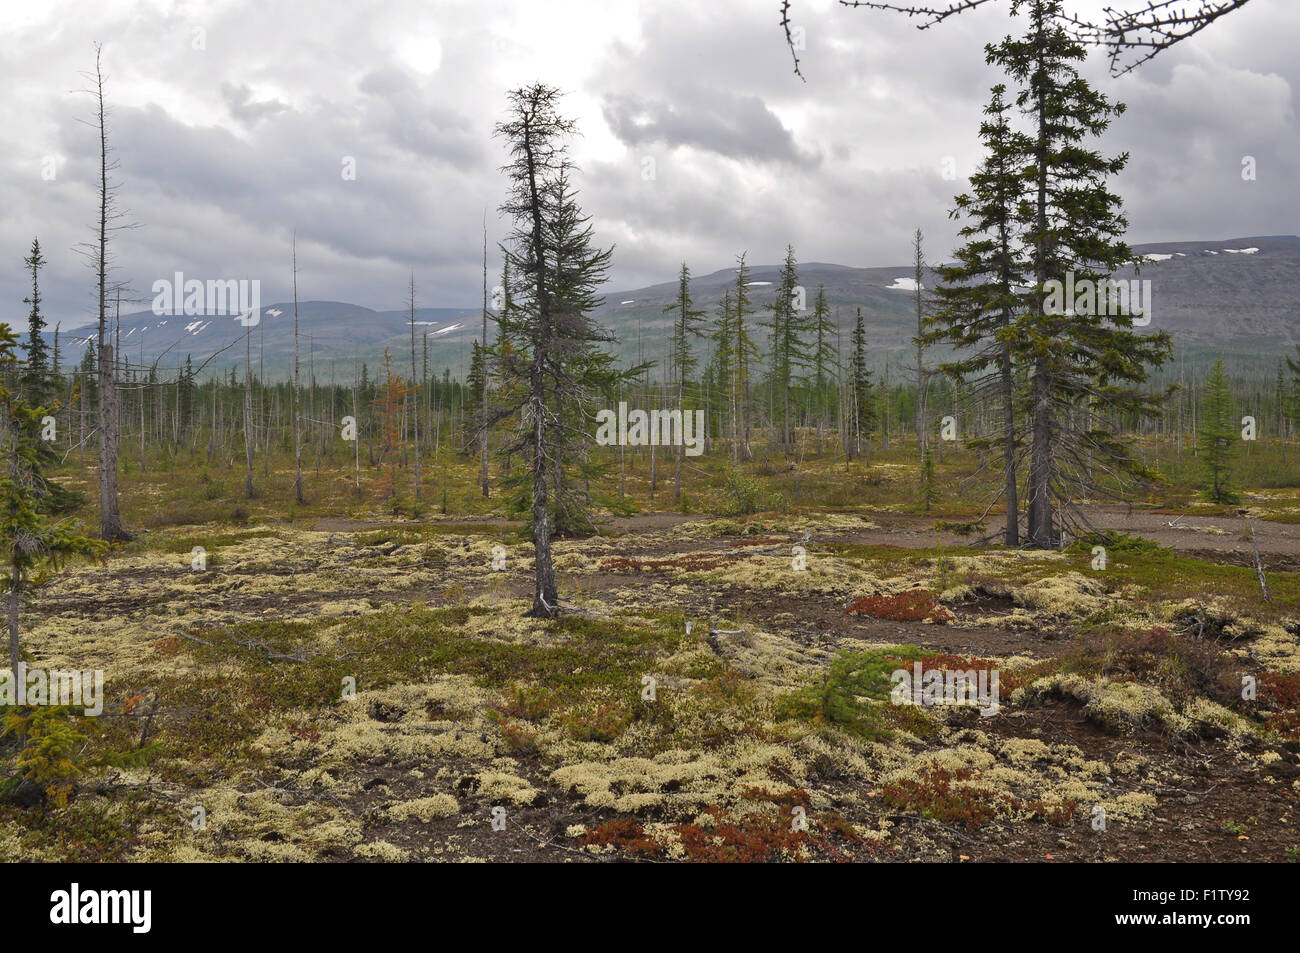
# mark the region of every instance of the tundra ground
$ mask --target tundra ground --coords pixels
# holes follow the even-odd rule
[[[852,468],[805,466],[802,478],[838,485],[833,506],[789,492],[770,510],[727,516],[723,498],[700,499],[694,512],[656,510],[607,519],[598,535],[558,542],[555,559],[567,611],[556,621],[526,619],[533,549],[507,512],[459,492],[444,516],[435,482],[419,519],[330,490],[306,508],[286,508],[276,496],[240,502],[206,474],[128,473],[123,510],[147,531],[99,564],[73,566],[49,582],[22,619],[28,665],[105,671],[105,714],[65,721],[74,737],[63,775],[36,776],[12,734],[3,741],[8,795],[0,810],[0,857],[9,860],[441,860],[1294,861],[1300,851],[1300,529],[1295,489],[1259,489],[1238,514],[1167,494],[1133,507],[1088,507],[1091,523],[1112,533],[1103,569],[1087,539],[1056,552],[1012,551],[974,539],[971,502],[951,498],[926,515],[911,503],[907,466],[882,460]],[[1001,706],[989,717],[972,707],[892,704],[890,674],[922,669],[998,671]],[[634,471],[628,495],[649,511],[644,466]],[[1253,546],[1258,544],[1271,601],[1262,601]]]

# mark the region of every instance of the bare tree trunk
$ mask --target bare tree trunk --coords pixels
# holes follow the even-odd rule
[[[1028,537],[1032,546],[1048,549],[1053,543],[1052,509],[1050,496],[1052,472],[1051,448],[1052,434],[1051,384],[1047,377],[1045,361],[1039,360],[1036,364],[1033,377],[1032,434],[1028,512]],[[1046,281],[1047,229],[1047,181],[1048,141],[1046,108],[1040,95],[1036,104],[1037,120],[1036,156],[1038,160],[1036,211],[1037,240],[1034,254],[1036,287],[1041,289]],[[1036,313],[1044,313],[1044,302],[1036,301]]]
[[[7,605],[7,615],[10,669],[16,684],[19,679],[20,650],[19,637],[19,621],[21,598],[17,569],[13,568],[10,575]]]
[[[263,315],[259,327],[259,393],[258,408],[263,434],[264,479],[269,480],[269,464],[271,445],[271,430],[267,416],[266,397],[266,381],[264,361],[264,345],[265,315]]]
[[[679,441],[676,450],[676,457],[674,479],[674,502],[680,505],[681,497],[681,477],[684,448],[684,429],[683,431],[683,439]],[[687,411],[684,404],[684,372],[679,379],[678,398],[678,409],[681,414],[684,428]]]
[[[311,426],[311,442],[315,458],[315,473],[318,478],[320,473],[321,449],[317,435],[320,430],[315,404],[317,389],[314,368],[314,336],[309,333],[309,384],[308,407],[308,420]]]
[[[1009,347],[1003,346],[1001,359],[1000,382],[1005,427],[1003,456],[1004,472],[1004,493],[1006,504],[1006,515],[1004,541],[1008,547],[1019,546],[1018,507],[1018,494],[1015,453],[1014,408],[1014,384]]]
[[[480,403],[481,418],[479,439],[480,445],[480,482],[482,495],[485,499],[489,497],[489,472],[488,468],[489,450],[489,437],[487,425],[488,415],[488,379],[487,331],[488,311],[487,267],[487,242],[486,229],[484,220],[483,238],[482,333],[481,341],[482,391]]]
[[[96,47],[95,82],[100,143],[100,193],[97,254],[95,262],[98,290],[98,478],[100,502],[101,537],[109,542],[129,540],[132,536],[123,525],[119,511],[118,464],[120,441],[120,426],[115,374],[115,348],[108,342],[107,325],[108,224],[111,215],[112,193],[108,181],[109,168],[103,74],[101,65],[102,47]]]
[[[250,499],[254,498],[253,470],[255,438],[253,423],[251,362],[251,324],[246,330],[246,382],[244,400],[244,416],[246,471],[246,496]]]
[[[1029,541],[1034,547],[1047,548],[1052,547],[1054,534],[1051,498],[1051,392],[1044,369],[1041,365],[1035,369],[1033,384],[1033,417],[1028,509],[1029,531]]]
[[[305,503],[303,491],[301,439],[300,384],[299,335],[299,321],[296,252],[296,233],[295,231],[292,250],[293,289],[294,299],[294,364],[293,397],[294,437],[296,473],[294,488],[296,502],[300,505]]]
[[[360,472],[359,434],[354,434],[354,464],[355,486],[358,498],[361,496]],[[354,427],[359,427],[358,400],[358,392],[359,384],[354,376],[354,386],[352,390],[352,412]]]
[[[410,277],[409,294],[411,369],[411,380],[412,388],[409,392],[414,395],[416,403],[411,416],[411,420],[414,445],[413,499],[412,510],[413,517],[417,516],[420,499],[421,466],[420,461],[419,424],[417,374],[415,338],[415,294],[413,272]]]
[[[917,338],[915,339],[917,396],[915,425],[918,439],[919,457],[923,464],[927,447],[926,404],[927,375],[924,363],[924,347],[921,336],[924,332],[924,301],[922,283],[925,265],[922,246],[922,233],[918,227],[914,235],[914,295],[917,326]]]
[[[532,468],[532,534],[535,551],[535,593],[530,615],[549,618],[558,614],[558,593],[552,561],[548,498],[550,475],[548,471],[544,364],[551,347],[551,322],[549,290],[546,285],[545,267],[538,267],[536,282],[536,302],[539,313],[539,333],[533,352],[529,375],[530,392],[529,409],[534,434]],[[524,145],[528,158],[532,227],[532,251],[538,264],[546,262],[542,217],[542,200],[540,195],[537,168],[538,159],[534,156],[532,142],[526,139]]]
[[[882,437],[882,450],[886,452],[890,449],[889,436],[889,403],[890,399],[889,382],[889,364],[886,358],[884,376],[881,405]]]

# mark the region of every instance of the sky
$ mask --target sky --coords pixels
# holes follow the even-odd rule
[[[0,1],[0,319],[25,328],[30,279],[22,264],[36,235],[43,248],[42,292],[47,320],[71,327],[92,319],[95,285],[85,250],[97,215],[98,143],[87,76],[101,41],[122,229],[113,233],[114,277],[135,291],[123,312],[146,309],[159,278],[258,280],[263,304],[291,297],[291,244],[296,233],[299,293],[304,300],[342,300],[381,310],[404,308],[412,275],[419,306],[472,307],[480,299],[485,221],[492,281],[499,270],[505,144],[493,135],[510,89],[539,80],[564,90],[563,110],[581,129],[570,145],[581,202],[601,246],[615,246],[608,293],[671,280],[684,260],[700,275],[728,267],[743,250],[752,264],[777,264],[791,243],[799,260],[874,267],[907,262],[913,229],[922,228],[930,260],[950,259],[958,226],[947,213],[979,160],[978,125],[997,72],[984,63],[983,45],[1016,30],[1006,2],[987,5],[922,32],[898,14],[840,7],[834,0],[794,0],[791,20],[802,33],[802,81],[794,75],[775,0],[213,0],[206,2]],[[1104,53],[1095,50],[1082,70],[1091,83],[1128,107],[1099,143],[1104,152],[1132,154],[1117,181],[1135,243],[1300,233],[1300,139],[1292,90],[1300,79],[1300,2],[1254,0],[1126,77],[1111,78]],[[1092,15],[1104,1],[1066,0],[1069,9]],[[1241,174],[1249,155],[1255,178]]]

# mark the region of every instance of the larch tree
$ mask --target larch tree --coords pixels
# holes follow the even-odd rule
[[[691,346],[691,339],[699,334],[699,327],[705,312],[694,307],[690,291],[690,272],[687,264],[683,261],[678,280],[678,293],[675,301],[664,308],[664,312],[673,315],[673,326],[671,348],[672,368],[677,390],[677,408],[684,420],[687,412],[686,389],[691,374],[697,365]],[[677,447],[674,484],[674,501],[681,502],[681,474],[685,441],[679,441]]]
[[[99,141],[98,216],[95,228],[96,239],[90,246],[91,263],[95,274],[97,290],[97,333],[96,337],[98,442],[98,480],[100,511],[100,537],[107,542],[126,541],[134,537],[124,526],[120,512],[118,485],[118,468],[121,436],[116,376],[117,354],[110,337],[108,319],[110,289],[109,276],[113,269],[110,246],[111,233],[124,227],[115,199],[117,186],[110,181],[110,175],[119,167],[111,155],[108,137],[108,112],[105,95],[105,76],[102,64],[102,45],[96,44],[95,70],[87,76],[93,85],[89,91],[95,100],[96,118],[92,125],[96,128]]]
[[[407,401],[413,405],[409,408],[409,414],[413,437],[413,467],[412,480],[413,484],[412,515],[418,517],[421,492],[421,477],[419,411],[419,381],[416,358],[416,338],[415,334],[416,300],[413,272],[409,280],[408,302],[410,333],[410,361],[412,386]]]
[[[294,490],[296,503],[302,506],[305,502],[302,472],[301,402],[300,389],[299,315],[298,286],[298,270],[296,260],[296,231],[293,236],[291,252],[294,314],[294,346],[292,396],[292,410],[294,435],[295,475]]]
[[[927,266],[924,255],[922,230],[918,227],[913,234],[913,300],[917,332],[912,340],[915,350],[915,377],[916,395],[915,422],[920,460],[924,464],[928,448],[927,431],[926,398],[929,380],[929,374],[924,362],[926,346],[925,325],[927,301],[924,285]]]
[[[489,412],[488,407],[490,382],[487,366],[489,345],[487,336],[489,316],[487,236],[486,221],[484,216],[482,271],[482,312],[481,339],[479,343],[479,354],[482,372],[482,379],[476,392],[479,421],[480,487],[483,498],[488,499],[490,491],[489,471],[490,429],[485,425]],[[427,336],[425,342],[427,350]]]
[[[246,467],[246,495],[249,500],[255,497],[255,490],[253,476],[254,456],[256,440],[254,425],[253,402],[253,377],[251,371],[251,335],[252,327],[250,323],[245,328],[246,358],[243,409]]]
[[[1081,43],[1104,47],[1109,58],[1112,76],[1119,76],[1129,72],[1180,42],[1200,32],[1222,17],[1245,6],[1251,0],[1136,0],[1129,8],[1106,6],[1104,23],[1076,15],[1063,16],[1063,22],[1073,39]],[[950,18],[1000,0],[950,0],[933,6],[864,0],[840,0],[841,6],[897,12],[917,20],[916,29],[926,30]],[[803,80],[790,14],[793,0],[780,0],[780,21],[794,64],[794,73]]]
[[[738,463],[738,419],[734,383],[734,352],[735,336],[731,295],[731,288],[726,288],[722,302],[718,305],[710,333],[713,349],[710,378],[720,393],[721,398],[718,402],[718,418],[723,425],[722,432],[729,433],[734,465]]]
[[[746,317],[752,314],[748,289],[749,275],[745,252],[738,256],[738,267],[734,288],[735,296],[730,325],[732,334],[731,349],[733,404],[736,413],[735,432],[735,463],[752,461],[752,452],[749,441],[750,415],[749,387],[752,363],[758,361],[758,349],[746,325]]]
[[[582,486],[566,479],[565,463],[583,455],[593,440],[587,429],[596,397],[611,390],[619,377],[611,356],[600,353],[599,347],[616,339],[590,317],[600,301],[595,292],[605,278],[613,250],[595,248],[592,226],[579,208],[567,178],[573,166],[567,152],[567,139],[577,132],[575,122],[559,114],[559,90],[539,82],[508,93],[509,118],[497,124],[494,132],[506,142],[510,161],[502,169],[508,180],[508,194],[500,209],[513,223],[502,251],[510,269],[512,302],[499,318],[499,325],[519,346],[508,355],[497,354],[507,377],[523,382],[518,399],[494,411],[497,419],[520,411],[522,427],[513,448],[527,456],[535,583],[530,616],[548,618],[558,615],[560,605],[552,559],[552,527],[558,510],[571,520],[583,514]]]

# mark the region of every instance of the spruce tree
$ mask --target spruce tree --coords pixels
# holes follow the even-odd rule
[[[22,601],[38,583],[43,569],[55,568],[73,555],[99,551],[104,545],[74,533],[64,520],[51,521],[43,498],[49,493],[43,472],[41,431],[42,419],[51,408],[33,404],[3,383],[13,375],[17,340],[8,324],[0,324],[0,546],[6,566],[8,648],[11,671],[18,677],[21,654],[19,621]]]
[[[1230,386],[1224,373],[1222,358],[1217,358],[1203,389],[1198,433],[1203,481],[1203,491],[1206,499],[1217,504],[1236,504],[1240,496],[1230,488],[1231,471],[1235,442],[1239,435],[1233,417]]]
[[[876,419],[875,396],[873,392],[872,374],[867,365],[866,337],[861,308],[856,308],[856,319],[852,337],[852,352],[850,385],[852,393],[852,431],[854,435],[854,455],[861,455],[861,443],[864,435],[869,439],[874,430]]]
[[[22,301],[30,306],[28,322],[28,337],[26,347],[26,365],[21,378],[26,399],[34,406],[47,406],[53,397],[53,386],[50,372],[48,349],[43,332],[46,325],[40,309],[39,271],[46,263],[42,255],[38,239],[34,238],[29,255],[23,260],[31,275],[31,294]]]
[[[697,365],[691,347],[691,339],[699,334],[699,327],[704,315],[703,311],[694,308],[690,290],[690,273],[687,263],[683,261],[679,275],[677,299],[664,308],[664,313],[673,315],[673,326],[671,352],[673,365],[672,370],[677,388],[677,406],[684,418],[688,411],[686,401],[686,387],[691,373]],[[681,473],[684,449],[683,441],[678,443],[676,455],[674,501],[680,503],[681,498]]]
[[[939,307],[926,323],[926,340],[951,346],[955,356],[936,368],[952,380],[966,382],[971,400],[996,402],[1001,414],[1002,490],[1006,506],[1004,544],[1019,546],[1017,461],[1018,441],[1013,354],[1015,316],[1032,304],[1021,290],[1028,282],[1033,266],[1018,239],[1017,210],[1029,187],[1027,175],[1018,162],[1028,147],[1025,138],[1010,128],[1004,84],[994,86],[980,131],[987,154],[980,168],[970,177],[970,192],[957,196],[953,217],[964,216],[967,220],[957,235],[967,242],[954,252],[955,263],[936,267],[940,282],[935,291]],[[993,437],[967,441],[969,447],[980,451],[994,443]]]
[[[809,349],[806,337],[809,324],[797,298],[799,290],[797,268],[793,246],[787,246],[786,256],[782,266],[774,300],[770,306],[771,320],[761,325],[769,330],[769,393],[772,405],[773,424],[779,421],[780,429],[779,435],[785,457],[789,457],[792,447],[790,399],[791,382],[796,370],[807,365],[809,357]]]
[[[1034,306],[1019,313],[1012,332],[1017,360],[1028,369],[1030,389],[1027,405],[1031,447],[1028,483],[1028,541],[1036,547],[1053,547],[1059,538],[1053,521],[1056,505],[1068,520],[1077,495],[1109,494],[1131,482],[1153,477],[1132,452],[1131,444],[1107,423],[1158,416],[1163,398],[1143,390],[1149,367],[1160,365],[1172,355],[1168,333],[1140,334],[1133,330],[1133,313],[1108,314],[1082,296],[1070,307],[1052,307],[1050,281],[1066,285],[1071,276],[1076,287],[1101,287],[1119,268],[1140,264],[1122,237],[1127,227],[1120,197],[1109,190],[1106,179],[1123,171],[1128,154],[1108,158],[1086,147],[1088,138],[1101,136],[1124,107],[1092,89],[1075,68],[1086,50],[1068,34],[1060,0],[1014,0],[1013,11],[1028,8],[1029,30],[1023,38],[1009,37],[987,50],[989,63],[1002,67],[1020,87],[1015,103],[1032,124],[1019,164],[1032,173],[1029,200],[1021,204],[1022,241],[1032,251]],[[1111,487],[1100,487],[1091,478],[1094,468],[1110,477]]]
[[[830,370],[836,359],[836,349],[830,341],[837,327],[832,323],[829,303],[826,297],[824,285],[820,285],[816,296],[809,329],[810,343],[809,352],[812,392],[811,397],[817,423],[817,455],[822,453],[822,432],[827,415],[830,386]]]
[[[710,335],[713,347],[710,378],[716,386],[716,392],[721,396],[717,402],[719,419],[722,423],[721,431],[730,433],[730,440],[734,461],[738,459],[737,423],[738,419],[734,383],[734,358],[735,336],[731,292],[729,287],[725,292],[723,301],[718,306]]]
[[[731,325],[732,336],[731,347],[733,373],[733,405],[736,410],[736,462],[752,460],[749,438],[750,421],[749,390],[752,364],[758,361],[758,349],[749,332],[745,318],[752,313],[748,291],[749,275],[745,252],[738,257],[738,267],[734,288],[735,294]]]
[[[1296,358],[1286,357],[1286,364],[1291,376],[1288,402],[1289,417],[1293,427],[1300,429],[1300,344],[1296,344]]]

